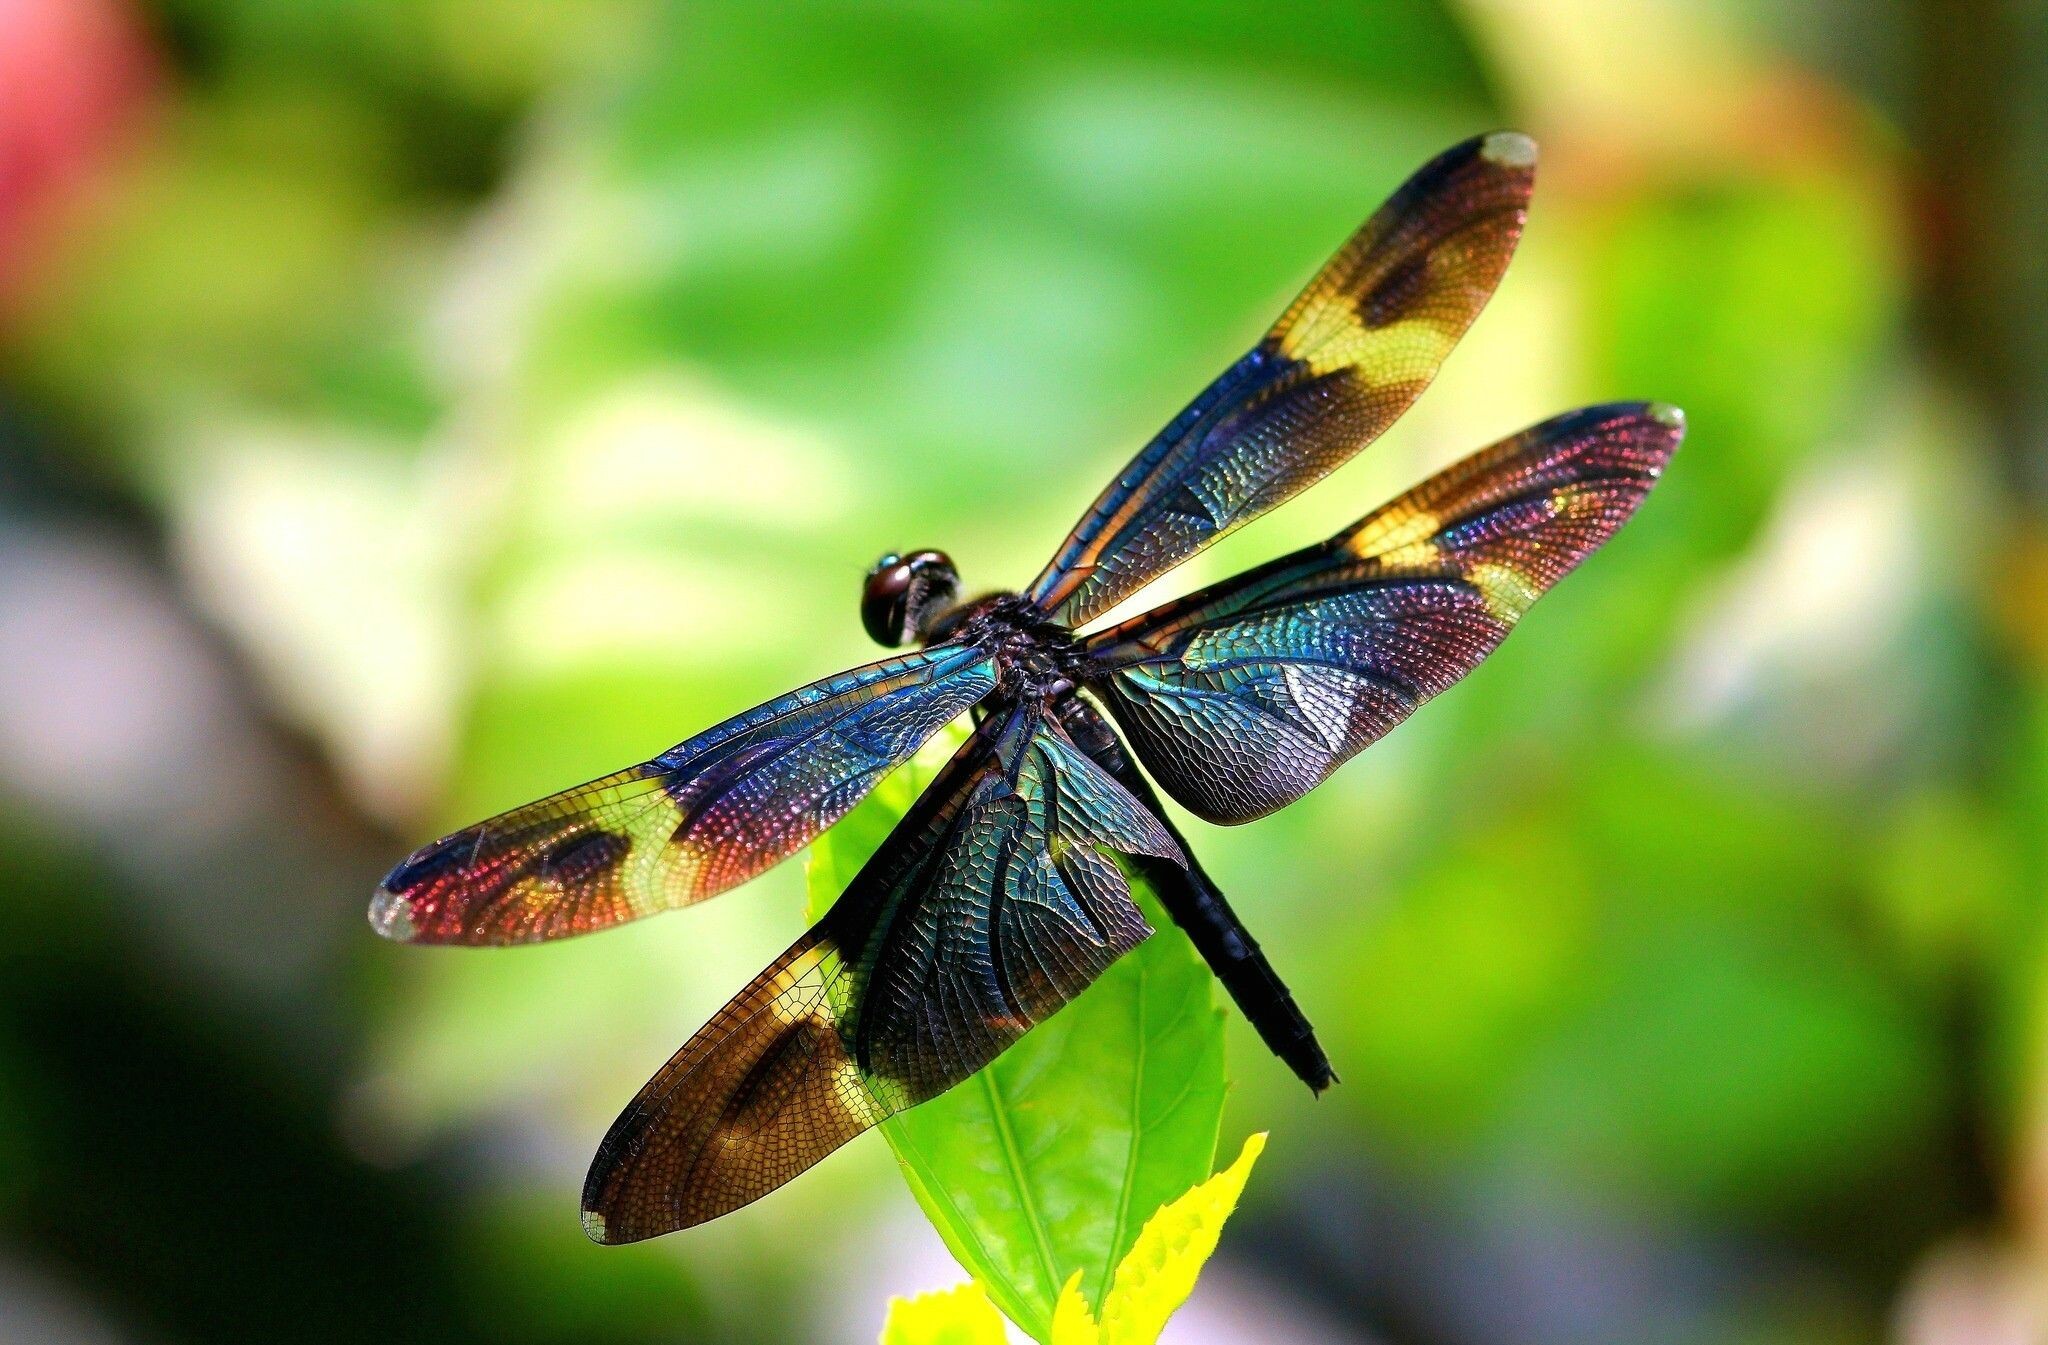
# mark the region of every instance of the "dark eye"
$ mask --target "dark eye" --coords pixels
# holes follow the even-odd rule
[[[880,645],[890,648],[900,647],[909,641],[909,598],[914,576],[913,570],[899,558],[885,557],[870,574],[865,585],[861,606],[861,617],[866,633]]]
[[[921,550],[906,554],[890,553],[883,556],[870,571],[864,588],[861,611],[863,624],[869,635],[884,647],[895,648],[926,638],[954,603],[958,589],[958,574],[949,557],[939,551]]]

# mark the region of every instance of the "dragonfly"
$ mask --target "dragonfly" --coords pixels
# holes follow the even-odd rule
[[[1153,580],[1315,482],[1372,442],[1419,397],[1496,288],[1522,235],[1537,159],[1532,140],[1505,130],[1458,144],[1422,167],[1344,244],[1251,350],[1200,393],[1110,482],[1030,586],[968,599],[949,557],[934,549],[885,554],[866,577],[859,613],[868,634],[897,654],[784,694],[636,765],[456,832],[417,851],[385,877],[369,908],[373,928],[391,939],[428,944],[515,945],[579,935],[703,900],[738,886],[806,846],[943,728],[967,716],[972,730],[827,912],[662,1066],[605,1134],[582,1192],[585,1230],[600,1243],[630,1242],[701,1224],[767,1195],[870,1127],[965,1080],[1066,1004],[1153,930],[1131,891],[1146,884],[1277,1058],[1318,1094],[1337,1077],[1308,1020],[1161,803],[1156,787],[1207,823],[1244,824],[1290,804],[1480,663],[1537,599],[1625,523],[1659,477],[1685,431],[1677,409],[1653,402],[1594,405],[1542,422],[1456,463],[1331,538],[1112,625],[1100,621]]]

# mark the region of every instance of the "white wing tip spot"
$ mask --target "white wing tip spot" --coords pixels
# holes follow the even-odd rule
[[[1504,131],[1487,135],[1483,141],[1480,152],[1482,157],[1499,166],[1512,169],[1527,169],[1535,167],[1538,153],[1536,143],[1528,136],[1518,132]]]
[[[373,896],[368,915],[370,924],[378,934],[393,941],[408,942],[415,938],[416,932],[410,903],[403,897],[381,886]]]
[[[1685,414],[1679,407],[1670,404],[1658,402],[1650,404],[1646,412],[1652,420],[1678,433],[1683,434],[1687,426]]]

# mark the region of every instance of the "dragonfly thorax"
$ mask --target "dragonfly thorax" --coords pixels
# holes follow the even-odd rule
[[[1073,690],[1082,655],[1080,645],[1066,627],[1047,618],[1038,607],[1016,593],[998,592],[969,602],[944,615],[934,626],[929,640],[953,639],[981,646],[993,656],[999,693],[1010,699],[1043,699]]]

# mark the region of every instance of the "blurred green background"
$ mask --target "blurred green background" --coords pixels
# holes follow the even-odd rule
[[[2048,1339],[2048,952],[2040,939],[2048,783],[2048,453],[2048,23],[1994,0],[1374,0],[1286,7],[1247,3],[662,5],[651,0],[10,0],[0,29],[0,1339],[29,1341],[850,1342],[873,1339],[885,1298],[958,1278],[872,1139],[765,1202],[698,1232],[618,1251],[582,1240],[575,1195],[602,1128],[658,1063],[801,926],[797,865],[700,910],[557,946],[487,954],[385,946],[362,921],[374,879],[421,839],[649,754],[783,688],[867,658],[854,608],[865,565],[885,548],[942,545],[976,587],[1023,583],[1126,455],[1258,334],[1296,287],[1411,168],[1460,137],[1507,124],[1537,135],[1545,164],[1520,260],[1430,396],[1369,455],[1176,575],[1185,587],[1326,534],[1449,459],[1568,405],[1629,396],[1683,404],[1692,436],[1642,515],[1479,672],[1309,799],[1258,825],[1191,835],[1317,1023],[1346,1083],[1317,1104],[1235,1024],[1227,1149],[1254,1127],[1275,1136],[1221,1254],[1167,1340],[1452,1345],[1787,1341],[2016,1345]]]

